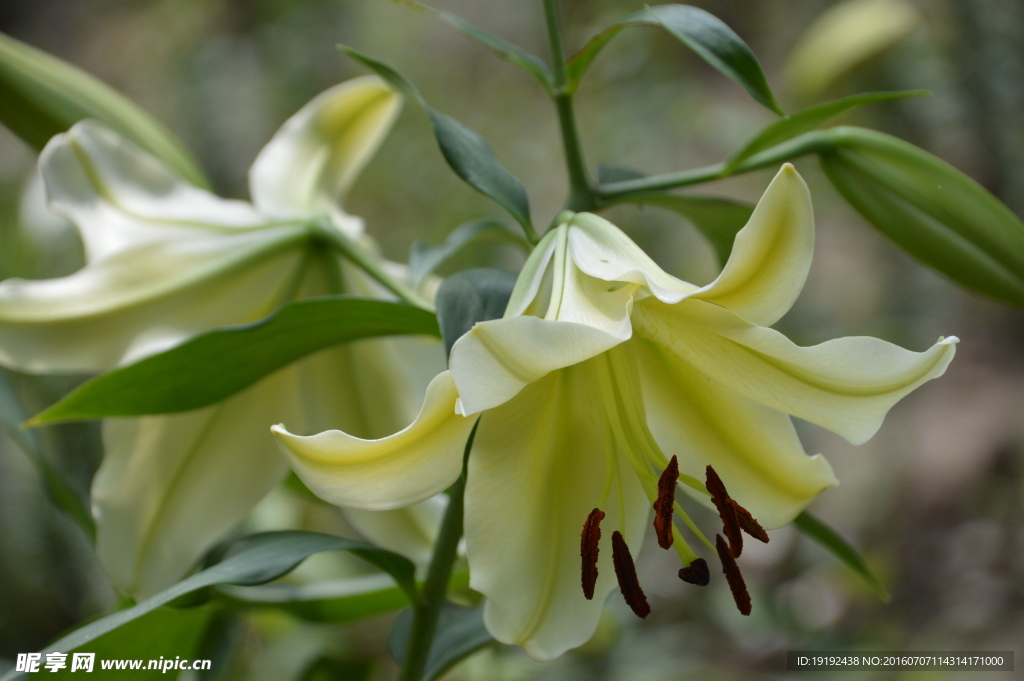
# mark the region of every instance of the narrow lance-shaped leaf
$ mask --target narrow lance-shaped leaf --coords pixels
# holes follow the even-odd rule
[[[879,132],[853,127],[838,127],[827,131],[833,142],[820,151],[820,161],[827,176],[840,193],[871,223],[911,255],[941,272],[963,286],[1017,306],[1024,306],[1024,223],[988,191],[962,173],[938,158],[906,142]]]
[[[752,139],[735,155],[727,163],[726,172],[730,172],[745,160],[764,150],[789,140],[811,130],[840,115],[859,107],[881,102],[930,95],[925,89],[916,91],[865,93],[843,98],[809,108],[774,122],[765,128]]]
[[[20,426],[27,419],[28,415],[9,382],[5,371],[0,370],[0,426],[36,466],[42,478],[48,496],[55,505],[70,516],[83,530],[91,541],[95,540],[96,529],[94,521],[85,504],[71,488],[63,477],[46,458],[41,449],[38,439],[34,433],[24,430]]]
[[[454,14],[425,5],[414,0],[392,0],[395,2],[409,7],[417,11],[429,13],[470,38],[485,46],[500,57],[521,67],[537,79],[548,90],[552,88],[553,79],[550,68],[542,59],[503,39],[477,26]]]
[[[461,225],[450,233],[442,245],[433,246],[418,240],[411,245],[409,256],[409,275],[416,287],[428,276],[450,259],[471,244],[489,241],[507,243],[517,246],[524,250],[528,248],[526,242],[517,234],[511,231],[503,224],[490,220],[474,220]]]
[[[568,91],[574,91],[591,63],[608,42],[624,29],[634,25],[660,26],[683,43],[713,67],[740,85],[757,101],[780,115],[785,115],[769,86],[761,65],[746,43],[720,19],[700,8],[678,4],[665,4],[640,10],[594,37],[582,50],[567,62]]]
[[[217,588],[217,597],[235,608],[271,608],[285,611],[304,620],[316,622],[348,623],[391,612],[410,605],[407,594],[387,575],[375,574],[345,579],[296,584],[282,583],[251,587],[230,586],[224,585]],[[465,570],[453,574],[449,583],[448,593],[468,589],[469,575]]]
[[[372,70],[409,98],[423,106],[430,119],[443,156],[454,172],[468,184],[499,204],[522,226],[527,234],[532,234],[533,228],[530,219],[528,198],[522,183],[501,164],[488,144],[480,135],[455,119],[430,107],[414,85],[404,75],[385,63],[346,46],[339,46],[340,50]]]
[[[880,581],[870,569],[857,550],[831,528],[806,511],[797,516],[793,523],[800,531],[818,543],[867,583],[870,587],[882,601],[888,603],[891,597]]]
[[[280,531],[248,536],[238,541],[225,560],[192,576],[130,608],[118,611],[75,630],[42,650],[43,654],[54,652],[69,652],[131,622],[176,599],[204,588],[220,584],[254,585],[269,582],[288,573],[308,557],[320,552],[336,550],[348,551],[390,574],[412,599],[418,599],[414,580],[415,566],[405,557],[365,543],[324,534],[300,531]],[[1,681],[12,681],[23,676],[23,672],[12,671],[2,677]]]
[[[0,121],[35,149],[41,150],[53,135],[64,132],[80,120],[87,118],[97,119],[124,135],[166,162],[186,180],[198,186],[209,188],[209,183],[200,167],[188,150],[162,125],[122,95],[89,74],[53,56],[0,33]]]
[[[464,608],[445,602],[439,618],[436,635],[432,643],[422,681],[433,681],[442,675],[454,665],[494,640],[485,627],[483,620],[483,606],[472,608]],[[406,650],[413,620],[413,610],[407,609],[396,618],[389,635],[388,646],[394,658],[400,663]]]
[[[347,295],[332,295],[291,302],[265,319],[250,324],[221,328],[201,334],[172,349],[101,375],[87,382],[30,421],[33,426],[63,421],[188,411],[214,403],[233,394],[286,365],[323,348],[349,341],[384,336],[418,334],[440,336],[436,318],[430,312],[407,304]]]
[[[475,268],[465,270],[445,279],[439,288],[436,296],[438,321],[447,355],[456,341],[473,327],[478,322],[501,318],[504,314],[517,278],[517,274],[493,268]]]

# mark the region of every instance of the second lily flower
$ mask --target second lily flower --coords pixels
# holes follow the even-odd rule
[[[804,285],[813,252],[814,228],[810,194],[795,169],[787,164],[774,179],[745,227],[737,235],[731,257],[716,281],[701,288],[668,275],[616,227],[595,214],[569,214],[541,240],[520,274],[503,319],[480,323],[453,345],[449,370],[433,378],[418,418],[406,429],[382,440],[363,440],[335,430],[304,438],[274,429],[296,472],[317,495],[339,505],[385,510],[412,504],[446,489],[459,475],[464,444],[477,415],[483,414],[469,461],[465,528],[472,587],[486,596],[485,624],[498,641],[522,645],[535,659],[550,659],[584,642],[594,633],[605,596],[614,588],[612,553],[638,552],[658,492],[659,477],[675,456],[683,483],[703,499],[705,468],[712,464],[734,500],[770,530],[786,524],[836,480],[826,460],[805,454],[789,415],[821,425],[858,444],[871,438],[894,403],[923,383],[942,374],[953,357],[956,337],[945,338],[924,353],[914,353],[874,338],[846,338],[801,348],[770,327],[790,309]],[[595,508],[610,536],[601,538],[593,600],[580,589],[580,538]],[[685,566],[697,558],[673,525],[674,544]]]

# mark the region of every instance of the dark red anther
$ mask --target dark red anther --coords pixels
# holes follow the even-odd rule
[[[729,547],[721,535],[716,535],[716,548],[722,564],[723,570],[732,593],[739,612],[744,615],[751,615],[751,599],[742,576]]]
[[[638,617],[643,618],[650,614],[651,609],[644,593],[639,583],[633,560],[627,545],[619,531],[614,531],[612,537],[613,563],[620,590],[627,604]]]
[[[681,580],[688,583],[700,586],[705,586],[709,584],[710,578],[709,568],[706,561],[700,557],[691,562],[689,566],[680,569],[678,575]]]
[[[658,496],[653,506],[655,511],[654,525],[660,548],[669,549],[673,543],[672,523],[673,519],[675,496],[675,489],[679,474],[677,457],[673,456],[660,478],[658,484]]]
[[[730,498],[729,502],[733,509],[740,526],[747,534],[765,543],[769,543],[769,537],[766,532],[747,510],[741,506],[734,500]]]
[[[581,581],[584,594],[588,600],[592,600],[594,596],[595,586],[598,575],[598,567],[599,543],[601,535],[600,524],[606,514],[598,508],[594,508],[585,522],[581,535],[581,552],[582,566]]]
[[[721,479],[709,464],[706,468],[706,486],[718,511],[723,523],[723,531],[728,539],[731,553],[734,558],[740,556],[743,548],[743,542],[740,522],[735,508]]]

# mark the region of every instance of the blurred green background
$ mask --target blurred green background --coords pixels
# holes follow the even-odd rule
[[[745,619],[736,612],[723,579],[697,590],[675,579],[674,557],[648,543],[637,564],[655,612],[640,622],[614,597],[595,640],[551,665],[532,664],[518,649],[492,647],[451,672],[451,679],[556,679],[654,681],[781,677],[785,650],[857,647],[880,650],[1011,650],[1024,639],[1024,314],[962,290],[902,254],[845,204],[810,159],[796,163],[813,190],[818,230],[815,260],[804,294],[778,327],[801,345],[849,335],[874,335],[920,351],[944,334],[963,340],[948,374],[897,404],[877,437],[857,448],[816,427],[799,424],[808,451],[825,453],[843,484],[825,493],[812,509],[862,550],[894,594],[886,606],[826,553],[787,527],[745,552],[743,567],[754,598],[754,615]],[[553,108],[531,77],[430,18],[385,0],[4,0],[0,5],[0,30],[82,67],[133,99],[176,132],[201,160],[221,195],[246,198],[246,168],[280,123],[320,90],[364,71],[334,49],[339,41],[384,59],[406,72],[433,105],[480,132],[529,191],[535,224],[544,225],[560,209],[567,187]],[[1024,5],[1018,0],[922,0],[913,3],[898,37],[815,93],[802,92],[785,64],[807,27],[834,3],[823,0],[709,0],[693,2],[724,19],[753,47],[786,109],[860,91],[928,88],[934,96],[874,106],[845,120],[903,137],[956,165],[1024,216]],[[626,165],[657,173],[712,163],[727,157],[774,116],[666,35],[652,29],[633,29],[618,37],[599,58],[576,99],[587,162]],[[10,441],[0,441],[0,659],[38,649],[60,632],[111,606],[115,599],[78,528],[50,506],[34,468]],[[414,239],[438,244],[457,224],[478,217],[504,218],[491,204],[460,182],[443,163],[422,110],[407,105],[393,133],[351,192],[347,210],[363,217],[388,258],[403,262]],[[296,679],[322,658],[307,679],[391,679],[395,670],[384,649],[387,618],[346,626],[308,624],[278,613],[254,612],[229,623],[237,653],[221,667],[231,679]],[[50,277],[74,271],[82,260],[77,237],[59,222],[30,214],[34,154],[14,136],[0,128],[0,277]],[[670,272],[698,284],[712,280],[717,269],[711,249],[688,223],[659,209],[619,207],[606,213]],[[437,0],[436,4],[539,54],[546,55],[540,3],[511,0]],[[100,456],[95,425],[71,425],[42,430],[46,453],[84,497]],[[297,526],[347,531],[338,513],[281,491],[260,507],[249,527]],[[613,21],[644,6],[639,0],[571,0],[563,3],[569,52]],[[42,409],[78,379],[11,376],[30,409]],[[775,170],[765,170],[695,190],[755,201]],[[446,271],[484,263],[516,269],[516,254],[480,246],[458,257]]]

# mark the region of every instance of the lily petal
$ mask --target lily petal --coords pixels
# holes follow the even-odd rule
[[[597,626],[604,601],[616,583],[611,561],[611,532],[622,531],[634,555],[639,551],[650,510],[649,501],[624,458],[606,450],[612,440],[602,419],[598,385],[586,363],[556,371],[529,386],[512,400],[482,416],[469,463],[465,529],[472,588],[486,595],[485,624],[498,641],[522,645],[533,658],[547,661],[589,640]],[[608,475],[617,475],[612,466],[621,467],[617,476],[622,485],[621,508],[614,490],[606,503],[594,600],[587,601],[581,587],[580,534],[590,511],[601,503]]]
[[[280,227],[252,232],[212,235],[200,239],[140,245],[95,262],[67,277],[33,281],[10,279],[0,283],[0,363],[30,372],[105,371],[125,361],[168,348],[194,334],[218,326],[246,321],[270,313],[267,304],[299,261],[299,248],[306,240],[305,234],[291,227]]]
[[[599,216],[589,213],[579,213],[573,217],[569,231],[570,254],[577,267],[591,277],[610,282],[627,282],[646,287],[660,300],[671,303],[677,302],[697,291],[698,287],[678,279],[665,272],[638,246],[617,227]]]
[[[438,535],[442,519],[448,503],[447,495],[439,494],[412,506],[386,511],[371,511],[351,508],[343,509],[344,515],[359,533],[376,545],[403,555],[419,565],[427,565],[430,561],[434,545]]]
[[[459,402],[457,407],[460,413],[468,416],[505,403],[526,387],[552,371],[575,364],[598,355],[628,339],[608,333],[587,324],[548,320],[525,316],[478,323],[452,346],[450,361],[451,373],[458,388]]]
[[[666,457],[677,456],[681,472],[702,480],[707,465],[711,464],[725,482],[730,494],[752,513],[765,528],[772,529],[788,524],[823,490],[838,483],[829,464],[820,454],[810,457],[806,455],[790,418],[785,413],[762,405],[708,379],[690,365],[650,341],[637,339],[628,344],[637,357],[648,425]]]
[[[272,139],[260,152],[249,172],[251,199],[263,215],[279,220],[300,219],[319,213],[330,215],[338,228],[355,238],[362,230],[362,221],[346,214],[340,208],[341,201],[361,170],[379,146],[390,129],[401,108],[401,97],[376,76],[365,76],[337,85],[318,95],[284,123]]]
[[[281,479],[288,467],[265,429],[277,419],[298,420],[296,373],[288,367],[217,405],[184,414],[105,420],[102,428],[106,455],[93,483],[92,497],[97,526],[97,554],[115,586],[142,599],[180,580],[208,548],[239,523],[251,509]]]
[[[749,323],[723,307],[702,301],[689,300],[670,306],[649,298],[635,304],[632,320],[636,334],[653,342],[709,378],[757,402],[830,429],[855,444],[863,443],[876,433],[889,409],[900,399],[925,382],[942,375],[954,355],[957,338],[950,336],[923,353],[910,352],[890,343],[870,337],[839,338],[811,347],[798,347],[777,331]]]
[[[247,202],[222,199],[183,181],[160,161],[98,122],[84,119],[66,133],[55,136],[40,154],[40,164],[50,209],[75,224],[82,236],[88,263],[142,244],[197,238],[197,232],[229,233],[262,226],[266,220]]]
[[[787,163],[781,169],[762,196],[748,222],[736,235],[731,256],[717,279],[691,296],[726,307],[750,322],[764,326],[771,326],[789,310],[801,292],[810,268],[814,246],[814,221],[810,193],[804,181],[792,165]]]
[[[288,458],[294,471],[316,495],[336,505],[375,510],[390,510],[422,501],[442,491],[459,477],[465,444],[475,420],[455,414],[454,407],[458,394],[448,371],[438,374],[428,387],[423,405],[415,421],[399,433],[377,440],[364,440],[334,429],[306,437],[291,434],[281,425],[272,428],[282,451]]]

